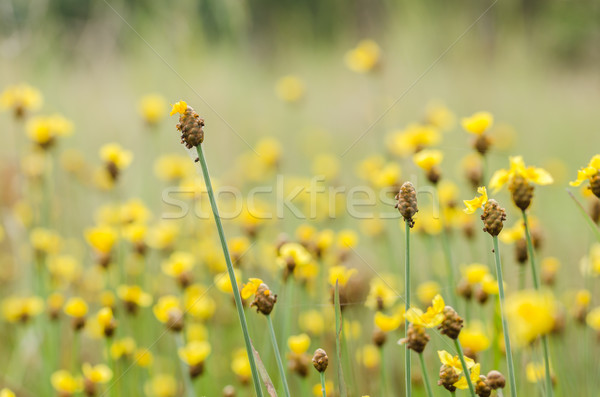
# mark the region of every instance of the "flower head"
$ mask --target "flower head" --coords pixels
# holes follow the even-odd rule
[[[524,162],[522,156],[516,156],[514,157],[510,157],[510,170],[500,169],[494,173],[490,181],[490,186],[496,192],[502,188],[502,186],[508,183],[511,184],[519,177],[523,178],[526,183],[534,183],[540,185],[548,185],[553,183],[553,177],[546,171],[544,169],[531,166],[527,167]]]
[[[506,299],[505,312],[509,321],[511,331],[514,333],[516,343],[522,345],[526,345],[540,336],[545,335],[552,331],[555,323],[555,315],[557,310],[554,298],[550,292],[544,291],[523,290],[513,294]]]
[[[335,286],[337,282],[341,286],[345,286],[353,275],[357,273],[357,269],[349,269],[342,265],[337,265],[339,266],[334,266],[329,268],[329,281],[330,285]]]
[[[26,84],[19,84],[17,85],[9,86],[4,90],[0,96],[0,108],[5,109],[12,109],[16,118],[20,118],[24,116],[26,112],[36,110],[41,107],[43,100],[41,93],[35,88]]]
[[[139,105],[139,111],[141,115],[147,124],[151,125],[155,125],[162,119],[166,116],[166,110],[167,104],[165,98],[158,94],[150,94],[141,98]]]
[[[95,384],[102,384],[106,383],[112,379],[113,374],[110,368],[104,364],[100,364],[93,366],[89,363],[83,363],[82,370],[83,374],[86,380]]]
[[[386,315],[379,310],[375,315],[374,322],[377,327],[382,331],[387,333],[396,330],[401,324],[404,317],[402,312],[397,313],[390,316]]]
[[[1,306],[3,317],[9,322],[25,322],[41,313],[44,309],[44,301],[40,298],[36,296],[32,296],[28,297],[9,297],[4,299]]]
[[[310,342],[311,342],[310,338],[307,334],[303,333],[298,335],[293,335],[288,338],[288,346],[291,351],[297,354],[301,354],[306,352],[310,346]]]
[[[73,376],[71,373],[65,370],[60,370],[53,373],[51,377],[51,383],[54,389],[62,396],[71,396],[76,393],[80,392],[83,388],[83,382],[81,378]]]
[[[284,101],[291,103],[299,101],[303,96],[305,91],[305,87],[303,81],[299,77],[292,75],[286,75],[281,78],[277,81],[276,88],[276,93],[279,98]]]
[[[184,101],[179,101],[172,105],[172,109],[169,115],[172,116],[178,113],[182,115],[184,114],[188,107],[187,103]]]
[[[473,383],[475,383],[479,381],[480,375],[480,364],[478,363],[473,365],[470,369],[470,378]],[[453,386],[457,388],[458,389],[464,390],[468,388],[468,382],[465,376],[463,375]],[[465,360],[467,359],[465,356]]]
[[[463,372],[462,364],[459,356],[454,356],[444,350],[440,350],[442,351],[438,351],[438,356],[442,364],[453,368],[459,374]],[[468,357],[464,357],[465,362],[469,370],[475,366],[475,361]]]
[[[381,55],[381,50],[377,43],[372,40],[361,40],[355,48],[347,52],[345,56],[345,62],[347,67],[351,70],[358,73],[366,73],[374,69],[379,63]]]
[[[483,112],[478,112],[469,117],[466,117],[461,120],[461,124],[464,129],[468,132],[475,135],[481,135],[485,132],[492,126],[494,119],[492,113],[481,111]]]
[[[211,346],[209,342],[205,341],[192,341],[185,346],[178,349],[178,354],[181,360],[190,366],[195,366],[204,362],[208,356],[211,352]]]
[[[441,295],[438,294],[433,298],[431,306],[427,308],[425,313],[418,308],[411,308],[406,312],[405,317],[410,323],[428,328],[433,328],[441,324],[444,319],[443,311],[445,307],[445,303]]]
[[[600,198],[600,154],[599,154],[592,157],[592,158],[586,167],[579,170],[575,181],[570,182],[570,186],[577,186],[581,185],[584,181],[589,180],[590,182],[590,188],[595,195]]]
[[[488,200],[487,191],[485,187],[478,187],[477,192],[481,195],[470,200],[464,200],[463,202],[466,208],[465,208],[464,212],[468,214],[472,214],[477,211],[478,208],[483,208],[485,204]]]

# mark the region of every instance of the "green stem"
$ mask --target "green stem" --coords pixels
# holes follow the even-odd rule
[[[499,291],[499,301],[505,345],[506,355],[509,373],[509,378],[511,393],[511,397],[517,397],[517,392],[514,371],[514,367],[509,335],[508,328],[503,306],[505,298],[501,262],[499,252],[498,236],[493,236],[494,251]]]
[[[189,397],[195,397],[195,393],[193,385],[190,378],[189,373],[185,364],[178,356],[177,359],[179,361],[181,369],[183,381],[184,381],[186,395]],[[183,348],[185,345],[182,334],[182,332],[175,332],[174,335],[177,347],[179,349]]]
[[[386,367],[385,360],[384,346],[381,346],[380,350],[381,356],[380,375],[380,379],[381,387],[380,394],[383,396],[387,395],[387,380],[385,375],[385,371]]]
[[[444,255],[447,268],[448,280],[450,287],[450,305],[456,307],[456,298],[455,291],[456,285],[455,281],[454,268],[451,253],[448,231],[443,218],[443,214],[441,214],[440,217],[442,225],[442,230],[441,237]]]
[[[428,374],[427,371],[424,357],[423,353],[419,353],[418,355],[420,360],[421,366],[421,370],[427,393],[427,397],[433,397],[433,393],[431,387]]]
[[[322,372],[320,372],[320,376],[321,384],[322,395],[323,397],[327,397],[326,393],[326,389],[325,376],[324,371]]]
[[[458,339],[454,339],[455,346],[459,356],[463,370],[463,373],[467,381],[468,387],[470,391],[472,397],[476,397],[474,385],[473,385],[470,374],[470,371],[467,366],[466,362],[464,358],[462,347],[459,340]]]
[[[244,338],[247,354],[251,368],[252,375],[256,394],[259,397],[263,397],[263,394],[252,348],[252,343],[249,335],[248,328],[242,304],[240,293],[235,275],[224,232],[214,194],[207,165],[201,145],[196,147],[206,186],[209,199],[214,217],[222,248],[225,257],[228,273],[232,287],[237,310]]]
[[[405,221],[405,236],[406,240],[405,259],[405,311],[407,312],[410,307],[410,225],[408,221]],[[406,393],[406,397],[411,397],[412,392],[411,381],[411,372],[410,349],[408,349],[408,344],[405,344],[405,371]],[[409,324],[408,320],[405,318],[405,337],[407,337]]]
[[[286,377],[285,370],[281,358],[273,325],[271,315],[266,315],[270,332],[273,347],[276,358],[276,360],[284,388],[284,390],[286,397],[290,397],[290,393],[289,388]]]
[[[576,204],[577,207],[584,218],[588,224],[588,225],[592,230],[599,242],[600,240],[600,230],[596,224],[593,221],[582,205],[576,198],[572,193],[572,192],[567,189],[567,192]]]
[[[534,249],[531,237],[526,211],[522,211],[528,249],[534,286],[536,290],[540,290],[540,285],[537,273],[536,263],[535,262]],[[553,395],[553,389],[550,371],[549,351],[548,344],[548,338],[545,334],[542,338],[545,366],[545,373],[546,395],[552,397]]]

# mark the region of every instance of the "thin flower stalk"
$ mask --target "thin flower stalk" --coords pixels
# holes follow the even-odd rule
[[[276,360],[282,381],[286,397],[290,397],[290,393],[289,388],[286,377],[285,369],[282,362],[274,329],[272,319],[270,314],[266,315],[269,328],[272,343],[274,352],[276,357]]]
[[[320,372],[321,389],[322,393],[322,397],[327,397],[326,390],[325,376],[324,372]]]
[[[406,239],[405,260],[405,310],[407,313],[410,308],[410,228],[410,224],[407,220],[405,223],[405,235]],[[406,392],[406,396],[410,397],[412,392],[411,381],[411,370],[410,349],[408,349],[408,344],[405,347],[405,372]],[[405,337],[408,336],[409,321],[405,317]]]
[[[458,338],[457,337],[454,341],[455,347],[456,349],[461,362],[462,367],[465,373],[465,377],[472,397],[476,397],[475,390],[475,388],[472,382],[470,372],[467,366],[467,364],[465,360],[463,352],[462,347]]]
[[[429,378],[427,370],[423,353],[420,353],[419,356],[421,366],[421,370],[423,378],[423,382],[424,382],[428,397],[433,397],[433,393],[431,387]]]

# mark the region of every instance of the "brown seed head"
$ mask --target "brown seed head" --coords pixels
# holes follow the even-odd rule
[[[406,343],[408,349],[410,349],[418,353],[422,353],[430,339],[429,335],[426,332],[424,327],[418,325],[410,324],[407,333],[406,338],[401,339],[399,342],[403,344]]]
[[[256,306],[258,312],[267,315],[271,313],[277,300],[277,295],[272,293],[267,285],[263,283],[258,288],[255,294],[255,300],[250,304],[250,308]]]
[[[480,397],[488,397],[491,395],[492,389],[488,383],[486,377],[481,375],[479,379],[475,384],[475,390],[476,394]]]
[[[473,292],[471,284],[465,279],[461,279],[458,284],[456,288],[457,294],[469,301],[472,297]]]
[[[379,329],[380,328],[375,328],[372,338],[373,342],[377,347],[381,347],[385,344],[387,337],[386,333]]]
[[[463,326],[463,320],[452,307],[446,306],[443,311],[444,319],[438,328],[440,329],[442,334],[446,335],[452,339],[457,339]]]
[[[486,135],[484,134],[480,134],[482,135],[478,135],[473,144],[474,149],[478,151],[482,156],[486,154],[490,147],[492,143],[491,139]]]
[[[182,332],[184,325],[184,314],[181,310],[173,310],[169,311],[168,316],[167,322],[166,324],[168,329],[174,332]]]
[[[496,370],[491,370],[487,375],[487,380],[490,387],[495,390],[500,388],[500,390],[504,388],[506,384],[506,380],[502,373]]]
[[[414,226],[414,222],[413,217],[418,211],[417,202],[417,198],[415,189],[411,182],[405,182],[401,187],[399,192],[396,196],[397,203],[396,206],[406,222],[408,223],[411,228]]]
[[[527,243],[525,238],[520,238],[522,239],[517,240],[514,247],[515,251],[515,258],[518,264],[523,265],[525,265],[528,259],[528,252]]]
[[[204,362],[200,362],[200,363],[193,365],[189,367],[189,374],[191,379],[194,379],[201,375],[204,371]]]
[[[478,285],[476,289],[474,294],[475,298],[479,304],[484,305],[487,301],[489,297],[489,294],[485,291],[481,285]]]
[[[204,119],[200,118],[199,116],[192,107],[188,106],[184,113],[180,114],[179,121],[177,128],[181,133],[181,143],[185,145],[188,149],[190,149],[199,145],[203,142],[204,137],[204,133],[203,129],[204,125]]]
[[[318,372],[323,372],[327,369],[328,363],[328,358],[327,354],[324,349],[318,348],[315,352],[313,356],[312,361],[313,365]]]
[[[291,352],[289,356],[288,366],[291,371],[297,373],[300,377],[305,378],[308,374],[309,365],[311,360],[309,356],[305,353],[299,354]]]
[[[433,184],[436,185],[439,181],[441,178],[441,173],[438,167],[433,167],[427,172],[426,176],[429,181]]]
[[[512,199],[516,206],[524,211],[530,206],[533,196],[534,186],[527,181],[524,177],[520,175],[516,175],[511,181],[509,185],[509,190],[511,193]]]
[[[439,374],[439,379],[437,383],[440,386],[442,386],[448,390],[448,391],[453,392],[456,390],[454,383],[458,382],[459,378],[460,378],[455,369],[453,367],[445,365],[441,366]]]
[[[490,199],[485,203],[483,214],[481,218],[484,224],[483,231],[488,233],[493,236],[497,236],[501,231],[503,227],[503,223],[506,219],[506,213],[504,209],[500,207],[499,203],[495,199]]]
[[[600,171],[590,178],[590,189],[596,197],[600,198]]]
[[[590,204],[589,212],[591,219],[595,222],[593,223],[599,224],[600,222],[600,200],[593,198],[593,199]]]

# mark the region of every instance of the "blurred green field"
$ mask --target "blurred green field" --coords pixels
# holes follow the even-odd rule
[[[37,295],[46,299],[51,292],[84,297],[90,306],[89,321],[102,306],[99,297],[102,290],[116,291],[120,283],[138,284],[156,300],[167,293],[182,297],[185,291],[160,270],[171,251],[152,248],[141,258],[125,238],[119,238],[110,272],[100,273],[94,254],[84,237],[84,231],[98,223],[98,208],[140,198],[151,214],[144,226],[151,230],[175,207],[165,202],[165,192],[180,185],[179,180],[159,181],[154,165],[162,154],[185,154],[167,105],[158,124],[148,127],[138,109],[141,97],[158,93],[171,105],[183,99],[206,120],[204,150],[216,186],[237,188],[245,195],[257,186],[277,188],[280,174],[286,193],[317,175],[314,159],[326,154],[340,169],[322,185],[343,188],[370,186],[378,193],[382,188],[358,177],[361,161],[376,154],[402,169],[392,188],[407,180],[426,193],[431,185],[409,156],[393,156],[385,145],[391,133],[423,120],[432,101],[442,102],[455,114],[455,122],[435,147],[443,152],[442,176],[459,187],[458,206],[475,195],[459,164],[471,152],[470,135],[461,128],[460,119],[483,109],[495,115],[491,133],[498,142],[486,156],[486,180],[498,168],[509,168],[509,156],[522,155],[528,165],[543,167],[555,177],[553,185],[536,187],[531,213],[542,230],[544,245],[536,254],[538,265],[549,256],[561,262],[552,291],[567,326],[550,337],[556,396],[593,396],[598,386],[593,358],[597,340],[594,329],[573,319],[575,291],[585,288],[591,293],[590,308],[600,305],[596,275],[583,276],[579,266],[597,240],[566,190],[572,191],[587,208],[592,199],[567,184],[600,148],[600,76],[599,72],[600,8],[596,2],[516,2],[439,4],[435,2],[274,2],[188,1],[166,4],[107,0],[95,2],[53,1],[7,2],[0,10],[0,91],[23,81],[40,90],[45,100],[39,114],[60,113],[74,123],[73,135],[59,139],[45,158],[40,176],[27,179],[22,160],[33,149],[24,132],[27,125],[10,111],[1,112],[2,223],[0,297]],[[322,346],[329,354],[330,365],[325,377],[335,385],[329,396],[339,395],[333,309],[326,268],[338,265],[359,269],[343,317],[359,331],[346,330],[343,366],[350,396],[404,396],[404,347],[395,344],[404,334],[402,327],[389,333],[382,361],[368,369],[356,354],[372,342],[374,310],[364,307],[370,280],[391,272],[399,292],[390,314],[403,306],[404,222],[392,205],[379,202],[371,208],[377,213],[394,213],[394,219],[384,219],[381,235],[369,236],[368,222],[348,215],[343,196],[337,216],[300,219],[287,209],[282,218],[265,220],[257,237],[247,231],[244,218],[226,219],[224,225],[228,241],[246,239],[249,247],[240,270],[240,286],[251,277],[261,277],[279,297],[273,315],[281,354],[286,362],[288,336],[308,332],[311,337],[309,353]],[[174,340],[148,306],[135,317],[127,315],[118,299],[113,309],[118,323],[115,339],[106,342],[72,331],[67,314],[52,322],[42,313],[27,324],[0,322],[0,387],[10,388],[19,396],[70,396],[51,387],[50,375],[61,368],[80,375],[83,362],[111,364],[113,379],[89,396],[218,396],[231,383],[239,396],[253,395],[253,388],[231,369],[233,351],[244,346],[231,295],[212,287],[215,275],[225,269],[213,221],[189,215],[172,221],[180,233],[172,248],[195,256],[194,281],[207,288],[216,308],[212,316],[185,320],[203,325],[213,349],[191,391]],[[320,269],[314,281],[283,282],[277,259],[282,233],[297,242],[299,226],[307,224],[319,231],[332,229],[339,241],[351,229],[359,241],[349,249],[333,244],[329,256],[315,259]],[[413,292],[424,281],[436,280],[447,303],[455,291],[447,276],[439,233],[417,233],[412,245]],[[36,226],[56,231],[64,240],[59,253],[75,256],[81,275],[60,283],[45,269],[38,285],[36,273],[55,252],[39,261],[29,239]],[[457,224],[450,233],[455,278],[459,280],[461,265],[477,262],[487,265],[495,278],[492,244],[475,215],[475,243],[465,240]],[[483,374],[495,368],[507,376],[505,360],[494,343],[500,340],[494,303],[479,306],[460,299],[455,308],[461,315],[481,320],[493,345],[479,355]],[[113,189],[97,189],[93,173],[102,166],[99,147],[114,141],[133,153],[133,160]],[[263,316],[246,307],[251,337],[280,396],[283,391]],[[529,347],[515,349],[516,378],[521,396],[544,395],[543,380],[528,382],[527,363],[544,364],[539,342]],[[363,39],[375,40],[382,52],[376,69],[358,74],[345,65],[345,55]],[[128,336],[151,350],[155,361],[148,369],[136,365],[131,355],[111,362],[107,351],[112,342]],[[446,338],[433,329],[425,355],[434,395],[448,393],[436,384],[440,365],[436,350],[455,351]],[[525,272],[532,288],[529,266],[516,266],[512,245],[500,244],[508,295],[517,291],[520,274]],[[284,102],[275,92],[279,80],[288,74],[299,78],[304,88],[300,101]],[[320,379],[311,364],[307,380],[287,371],[292,396],[308,396]],[[267,137],[278,141],[277,162],[263,173],[251,168],[269,156],[256,146]],[[507,229],[521,219],[507,189],[493,195],[508,211]],[[300,316],[312,308],[323,315],[325,331],[310,333]],[[72,148],[83,156],[79,179],[60,165]],[[417,358],[413,356],[414,396],[425,396]],[[418,201],[423,213],[437,208],[423,192]],[[272,213],[277,205],[275,193],[259,196]],[[176,388],[152,386],[152,381],[170,383],[157,375],[169,374]],[[219,204],[225,212],[235,203],[226,197]],[[22,207],[30,208],[31,220],[23,222]],[[385,392],[380,381],[382,369],[387,378]],[[415,296],[412,301],[424,309],[428,306]],[[205,196],[197,201],[209,212]]]

